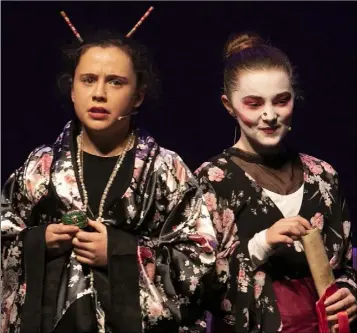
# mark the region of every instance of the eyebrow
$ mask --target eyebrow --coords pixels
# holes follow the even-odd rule
[[[106,76],[106,80],[108,81],[117,79],[125,83],[127,83],[129,81],[127,77],[123,76],[121,76],[114,74],[110,74]],[[97,78],[98,76],[97,74],[91,73],[82,73],[81,75],[80,73],[80,78],[87,77],[93,77]]]
[[[280,97],[284,97],[291,96],[291,92],[287,91],[280,93],[274,96],[273,99],[280,98]],[[263,97],[254,95],[246,95],[248,96],[244,96],[243,99],[251,98],[254,99],[263,99]]]

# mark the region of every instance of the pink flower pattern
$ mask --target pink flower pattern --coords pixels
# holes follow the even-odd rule
[[[215,258],[214,251],[217,242],[203,197],[194,180],[193,175],[178,155],[158,146],[152,138],[143,132],[139,132],[136,150],[134,173],[128,188],[121,199],[127,216],[125,228],[136,235],[138,240],[137,256],[140,273],[139,288],[143,333],[159,325],[161,321],[171,321],[178,326],[174,319],[181,315],[181,306],[192,302],[193,291],[201,287],[201,279],[213,267]],[[79,192],[78,181],[75,176],[71,152],[69,148],[71,122],[57,140],[56,145],[35,150],[26,162],[13,176],[17,186],[13,198],[13,211],[6,211],[6,223],[1,224],[2,236],[11,236],[14,240],[3,253],[2,274],[3,295],[2,306],[2,331],[7,333],[18,331],[22,305],[26,296],[26,287],[19,282],[22,278],[22,242],[16,237],[24,229],[34,206],[47,194],[50,176],[58,196],[68,211],[80,209],[83,204]],[[173,282],[163,278],[156,268],[156,257],[163,248],[159,245],[161,237],[165,237],[166,247],[171,247],[181,254],[179,258],[168,263],[171,270],[183,269],[183,280],[177,280],[177,294],[173,295],[167,292]],[[96,306],[98,328],[101,333],[105,331],[105,316],[99,302]],[[61,220],[41,214],[44,223],[57,223]],[[80,277],[70,276],[71,283],[75,285]],[[50,174],[53,156],[59,157],[53,162],[54,172]],[[173,225],[165,224],[169,215]],[[155,181],[152,186],[147,186],[151,181],[151,176]],[[75,297],[82,297],[85,293],[81,291]],[[175,209],[179,203],[183,209]],[[214,210],[214,199],[210,207]],[[162,230],[164,223],[167,228]],[[168,302],[173,307],[167,307]],[[150,196],[154,200],[147,200]]]
[[[310,222],[313,227],[316,227],[322,230],[324,225],[324,218],[322,214],[321,213],[317,213],[311,218]]]
[[[223,170],[217,167],[213,167],[208,170],[208,177],[210,181],[221,182],[224,178],[224,174]]]
[[[212,193],[205,193],[204,196],[208,210],[211,212],[211,211],[215,211],[217,207],[217,201],[216,196]]]
[[[267,276],[268,272],[253,267],[247,247],[247,240],[242,241],[239,237],[241,225],[260,221],[268,221],[276,216],[271,211],[277,209],[269,197],[264,196],[264,191],[254,179],[247,174],[237,172],[237,166],[232,160],[233,153],[226,151],[209,163],[205,163],[196,174],[209,202],[215,198],[214,204],[209,204],[210,208],[218,206],[210,211],[219,243],[217,256],[216,269],[217,281],[215,281],[217,290],[226,290],[221,296],[221,309],[224,313],[225,323],[235,326],[234,320],[237,314],[240,318],[240,331],[246,331],[250,323],[248,308],[250,294],[254,294],[255,306],[255,316],[257,323],[261,322],[261,308],[266,309],[263,322],[274,318],[276,325],[275,331],[285,331],[282,322],[278,322],[276,301],[271,284],[271,278]],[[300,158],[304,169],[304,189],[303,204],[300,211],[302,216],[308,220],[312,226],[320,229],[323,237],[332,269],[342,268],[344,273],[337,280],[347,283],[353,290],[357,291],[357,280],[356,273],[349,268],[351,264],[351,243],[350,222],[345,204],[339,196],[339,182],[337,173],[329,164],[311,156],[300,154]],[[299,246],[290,248],[298,256],[306,256]],[[267,331],[267,327],[263,324],[252,327],[252,330]],[[237,296],[241,302],[240,312],[235,308]],[[234,264],[237,276],[233,275],[231,270]],[[237,290],[232,290],[233,286],[237,286]],[[262,223],[262,228],[267,225]]]

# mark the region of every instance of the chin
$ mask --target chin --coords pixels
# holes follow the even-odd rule
[[[112,126],[112,122],[101,120],[89,120],[89,122],[86,118],[86,121],[83,122],[84,126],[89,130],[94,131],[103,131],[111,127]]]
[[[280,146],[282,142],[283,141],[281,137],[269,137],[259,140],[259,144],[260,146],[273,149],[274,148],[276,148]]]

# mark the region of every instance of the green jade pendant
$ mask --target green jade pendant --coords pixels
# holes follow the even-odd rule
[[[85,213],[81,211],[72,211],[62,216],[62,220],[63,224],[68,225],[73,225],[78,227],[81,229],[83,229],[88,226],[88,222],[87,217]]]

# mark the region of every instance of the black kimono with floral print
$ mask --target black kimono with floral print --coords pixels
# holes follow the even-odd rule
[[[216,240],[209,213],[203,199],[203,194],[194,177],[178,155],[159,146],[154,139],[138,129],[135,146],[135,157],[132,163],[132,175],[124,194],[115,199],[103,216],[108,232],[108,271],[110,302],[110,311],[106,314],[99,302],[94,302],[98,332],[123,332],[127,333],[189,331],[188,324],[195,333],[205,329],[205,321],[194,322],[201,316],[201,309],[197,304],[201,296],[201,279],[214,264]],[[74,122],[69,122],[55,143],[50,146],[43,146],[33,151],[23,166],[12,175],[3,190],[1,224],[2,249],[1,276],[2,287],[1,332],[39,332],[46,256],[45,229],[50,223],[60,223],[62,215],[68,211],[84,209],[76,168],[76,157],[74,145],[76,135]],[[65,274],[61,273],[68,291],[59,313],[63,315],[74,301],[88,294],[97,294],[89,286],[89,280],[82,266],[71,252],[66,258],[66,263],[63,267]],[[111,318],[112,327],[108,327],[106,318]]]
[[[248,252],[248,242],[257,233],[268,228],[284,216],[262,188],[231,159],[234,149],[228,149],[212,160],[203,164],[196,172],[200,183],[205,193],[206,202],[212,216],[219,244],[217,254],[216,271],[210,282],[211,288],[207,302],[210,310],[230,325],[235,325],[235,332],[263,332],[268,333],[277,332],[283,329],[273,290],[273,279],[299,278],[309,276],[310,274],[303,248],[299,241],[295,241],[292,247],[282,246],[260,267],[254,268]],[[304,191],[302,204],[299,214],[321,230],[329,259],[339,286],[346,286],[357,296],[356,272],[352,267],[351,224],[346,202],[341,194],[337,172],[327,163],[307,155],[299,154],[304,170]]]

